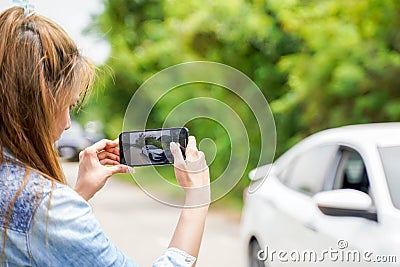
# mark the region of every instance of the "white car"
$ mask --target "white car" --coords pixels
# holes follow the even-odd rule
[[[152,161],[161,161],[166,159],[164,158],[166,158],[163,150],[153,145],[146,145],[142,147],[142,154],[146,156]]]
[[[381,123],[349,126],[323,131],[307,138],[293,147],[272,164],[259,167],[250,173],[251,185],[245,193],[245,202],[242,213],[241,227],[243,240],[248,253],[248,266],[353,266],[398,266],[400,262],[400,123]]]

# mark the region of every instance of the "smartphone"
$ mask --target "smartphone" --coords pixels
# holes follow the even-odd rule
[[[182,128],[172,128],[156,129],[140,131],[134,131],[122,132],[119,136],[120,158],[120,163],[123,164],[134,167],[140,166],[161,165],[173,164],[174,160],[170,150],[170,142],[175,142],[179,144],[183,155],[185,159],[185,151],[188,141],[189,130],[183,126]]]

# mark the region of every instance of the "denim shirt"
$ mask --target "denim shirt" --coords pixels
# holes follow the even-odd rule
[[[134,261],[128,258],[105,236],[92,212],[90,205],[72,189],[62,184],[52,182],[32,170],[26,171],[25,167],[8,160],[11,156],[5,152],[5,160],[0,166],[0,252],[4,252],[4,259],[2,263],[0,258],[0,266],[55,266],[77,266],[81,267],[96,266],[137,267]],[[161,257],[156,260],[152,267],[170,266],[183,267],[192,266],[196,258],[176,248],[168,248]]]

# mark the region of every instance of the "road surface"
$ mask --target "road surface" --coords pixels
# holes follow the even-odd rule
[[[179,217],[179,209],[167,206],[152,199],[135,186],[128,183],[111,178],[103,189],[95,195],[90,202],[93,208],[94,212],[104,231],[113,243],[119,247],[124,253],[135,260],[139,266],[151,266],[155,259],[162,254],[167,247]],[[212,211],[208,214],[203,241],[197,265],[197,267],[245,267],[243,250],[240,241],[238,220],[228,216]],[[77,164],[64,162],[63,168],[70,185],[74,185],[77,172]]]

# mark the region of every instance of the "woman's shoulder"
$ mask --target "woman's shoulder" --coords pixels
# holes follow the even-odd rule
[[[3,226],[7,221],[7,229],[14,230],[20,232],[26,232],[28,228],[33,215],[36,209],[43,199],[48,196],[51,192],[57,194],[58,190],[66,191],[73,190],[66,186],[49,180],[44,177],[37,172],[14,162],[7,161],[0,164],[0,195],[2,196],[0,199],[0,227]]]

